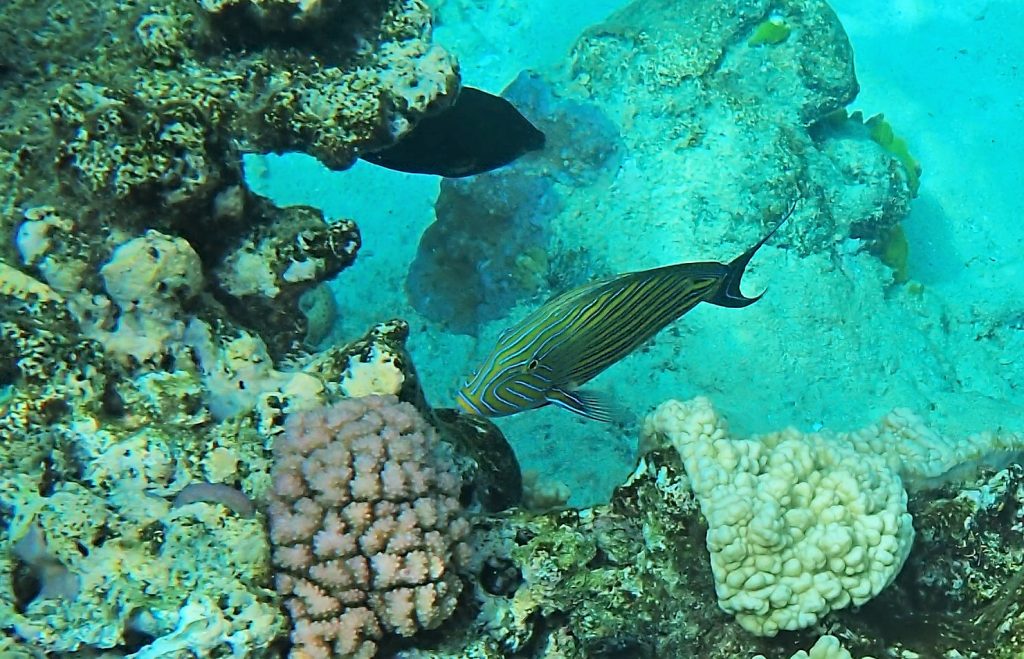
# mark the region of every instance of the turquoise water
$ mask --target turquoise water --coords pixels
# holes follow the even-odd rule
[[[0,658],[394,657],[404,659],[882,658],[1024,658],[1024,239],[1019,197],[1024,190],[1024,7],[1019,0],[834,0],[635,1],[405,0],[172,0],[152,6],[116,0],[6,0],[0,7],[0,355]],[[767,236],[742,277],[742,293],[764,296],[743,309],[700,303],[587,383],[565,382],[610,402],[612,422],[596,422],[552,404],[489,420],[455,411],[460,390],[516,325],[557,295],[596,280],[688,262],[728,263]],[[492,172],[456,179],[394,171],[354,158],[404,131],[433,98],[455,90],[454,60],[463,86],[502,96],[547,136],[547,144]]]
[[[693,313],[591,384],[641,415],[666,398],[710,394],[739,432],[762,432],[782,427],[852,429],[871,423],[895,406],[925,413],[940,431],[955,434],[998,428],[1020,428],[1024,370],[1019,359],[1024,342],[1020,327],[1024,233],[1017,220],[1016,192],[1024,182],[1021,133],[1010,128],[1021,112],[1024,84],[1018,63],[1023,26],[1012,3],[975,2],[948,8],[924,2],[835,2],[835,8],[852,42],[861,90],[849,107],[869,116],[883,112],[924,169],[920,192],[901,224],[909,244],[908,277],[924,292],[907,294],[859,243],[835,241],[838,257],[801,259],[768,246],[755,262],[750,287],[770,286],[764,302],[739,314],[706,307]],[[397,173],[364,164],[333,174],[302,155],[250,159],[250,183],[279,202],[321,206],[329,217],[357,217],[366,244],[356,265],[340,276],[333,287],[341,308],[341,336],[355,337],[383,314],[406,317],[418,328],[409,342],[432,403],[450,406],[456,389],[487,352],[502,329],[553,292],[543,287],[480,327],[476,336],[454,335],[410,307],[404,281],[421,233],[432,221],[439,184],[435,177]],[[628,139],[637,146],[611,178],[578,190],[553,222],[552,250],[568,251],[576,244],[603,261],[600,275],[662,265],[680,260],[729,259],[739,250],[725,229],[671,217],[700,186],[678,176],[677,160],[658,160],[662,126],[634,122]],[[566,96],[579,95],[567,74],[568,52],[581,30],[617,8],[617,3],[592,3],[533,14],[516,6],[445,2],[438,8],[437,38],[459,56],[465,82],[498,93],[527,67],[545,73]],[[555,408],[499,420],[525,466],[569,485],[576,504],[603,500],[633,463],[635,434],[579,420]],[[751,335],[717,355],[716,327]],[[389,282],[371,301],[360,294],[361,281]],[[666,89],[643,100],[665,102],[674,92]],[[616,106],[610,114],[621,123],[626,111]]]

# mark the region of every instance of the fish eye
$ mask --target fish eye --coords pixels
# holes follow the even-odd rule
[[[539,361],[535,358],[534,358],[527,364],[526,368],[528,371],[532,371],[536,369],[539,365]]]

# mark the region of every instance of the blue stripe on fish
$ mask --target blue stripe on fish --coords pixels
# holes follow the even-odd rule
[[[515,325],[502,332],[494,348],[481,367],[458,393],[457,401],[466,412],[488,416],[503,416],[553,403],[594,420],[608,421],[613,417],[611,406],[596,395],[576,389],[641,345],[702,301],[729,308],[746,307],[762,296],[745,297],[740,290],[741,277],[755,253],[793,213],[795,204],[771,232],[730,263],[710,262],[682,263],[626,274],[590,283],[557,295]]]

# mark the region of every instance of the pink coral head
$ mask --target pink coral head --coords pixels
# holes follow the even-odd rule
[[[455,573],[455,556],[464,557],[468,524],[456,499],[462,482],[451,455],[415,408],[388,395],[344,400],[325,409],[288,415],[284,431],[275,442],[269,514],[277,587],[293,620],[293,657],[371,656],[386,632],[406,636],[440,625],[454,610],[462,585]]]

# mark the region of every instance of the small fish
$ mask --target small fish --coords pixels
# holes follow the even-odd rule
[[[746,298],[739,289],[744,270],[755,253],[793,213],[794,205],[765,237],[730,263],[710,262],[681,263],[643,271],[629,273],[587,284],[557,295],[514,326],[505,330],[484,364],[458,392],[457,403],[468,413],[491,417],[506,416],[552,403],[593,420],[610,421],[619,415],[613,413],[614,405],[597,394],[576,389],[628,354],[701,302],[739,309],[759,300],[762,294]]]
[[[463,87],[453,105],[436,114],[425,117],[407,134],[395,144],[382,150],[361,155],[361,159],[387,168],[405,172],[432,174],[447,177],[464,177],[492,170],[510,163],[526,153],[543,148],[546,136],[532,124],[507,100],[471,87]]]

